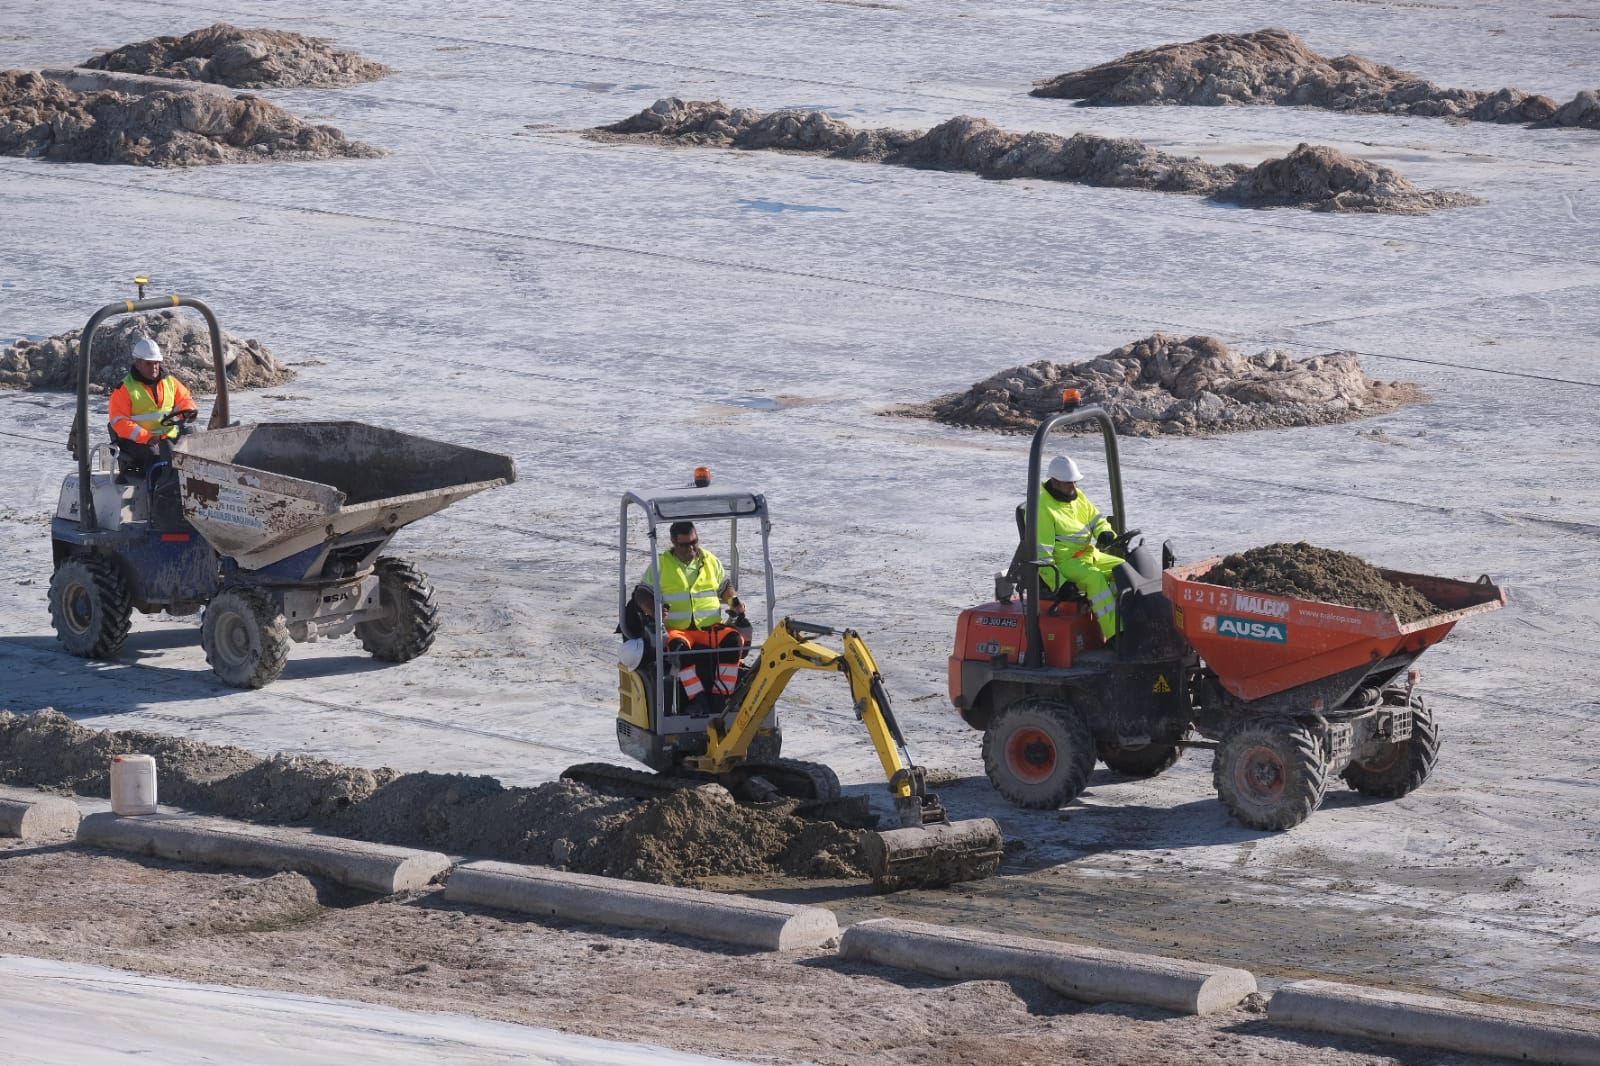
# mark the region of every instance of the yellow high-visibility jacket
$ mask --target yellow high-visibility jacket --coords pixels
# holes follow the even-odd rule
[[[1098,534],[1112,528],[1096,506],[1080,490],[1072,501],[1060,501],[1041,484],[1039,495],[1037,560],[1053,564],[1041,570],[1041,579],[1047,588],[1055,590],[1061,582],[1060,567],[1072,558],[1089,556],[1095,551]]]

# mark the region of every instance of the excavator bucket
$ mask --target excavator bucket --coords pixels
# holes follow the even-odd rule
[[[889,892],[909,888],[930,888],[986,878],[997,872],[1003,856],[1004,838],[994,819],[981,818],[956,821],[935,822],[916,827],[891,829],[863,834],[862,849],[876,891]]]

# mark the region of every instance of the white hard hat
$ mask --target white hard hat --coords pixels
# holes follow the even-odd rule
[[[136,361],[163,362],[163,354],[159,345],[152,339],[145,337],[140,337],[134,344],[132,348],[132,359]]]
[[[1081,473],[1077,465],[1071,458],[1064,455],[1056,455],[1048,465],[1047,478],[1064,482],[1077,482],[1081,480]]]
[[[618,651],[618,661],[620,665],[629,670],[637,669],[643,660],[645,649],[645,641],[641,638],[635,638],[623,642]]]

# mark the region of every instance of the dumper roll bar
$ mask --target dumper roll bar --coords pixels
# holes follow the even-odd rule
[[[1023,552],[1025,579],[1025,620],[1027,641],[1023,665],[1030,667],[1043,667],[1043,636],[1039,619],[1040,571],[1044,565],[1038,558],[1039,500],[1045,442],[1053,429],[1092,420],[1098,424],[1104,441],[1113,512],[1109,520],[1119,535],[1128,528],[1122,489],[1118,444],[1112,420],[1102,407],[1095,405],[1087,407],[1074,407],[1048,417],[1035,432],[1030,450]]]
[[[80,335],[77,383],[76,412],[67,448],[78,462],[79,528],[86,532],[97,527],[89,478],[89,460],[91,448],[87,440],[88,388],[91,377],[91,354],[94,336],[99,326],[110,317],[170,307],[190,307],[199,311],[207,321],[216,380],[215,397],[207,428],[214,429],[228,425],[228,396],[220,326],[214,312],[202,301],[174,293],[169,296],[112,302],[95,311]]]

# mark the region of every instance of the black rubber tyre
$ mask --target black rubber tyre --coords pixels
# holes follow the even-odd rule
[[[379,579],[379,600],[386,613],[384,618],[358,623],[355,632],[364,649],[378,659],[391,662],[407,662],[420,656],[431,648],[438,630],[437,610],[434,589],[424,573],[405,561],[392,557],[380,557],[374,567]]]
[[[1016,806],[1032,809],[1058,809],[1076,798],[1086,786],[1096,757],[1093,736],[1081,716],[1070,705],[1046,699],[1027,699],[1000,710],[984,733],[983,758],[987,776],[1005,799]]]
[[[261,688],[280,676],[285,666],[291,641],[286,624],[271,596],[262,590],[250,588],[230,588],[219,592],[205,608],[202,626],[202,643],[208,663],[223,682],[236,687]]]
[[[1436,763],[1440,744],[1439,730],[1425,704],[1418,698],[1412,702],[1412,732],[1409,739],[1388,745],[1386,751],[1379,756],[1360,763],[1352,762],[1341,775],[1350,787],[1367,796],[1390,799],[1402,797],[1420,787],[1430,777]]]
[[[1173,766],[1182,755],[1183,750],[1176,745],[1160,744],[1150,744],[1135,748],[1121,748],[1104,745],[1097,746],[1097,754],[1101,761],[1115,773],[1132,778],[1148,778],[1156,776]]]
[[[1311,731],[1293,720],[1282,718],[1245,719],[1232,726],[1218,744],[1213,770],[1214,784],[1219,797],[1237,820],[1254,829],[1285,830],[1303,822],[1321,805],[1327,786],[1326,764],[1321,743]]]
[[[111,658],[120,649],[131,627],[132,604],[127,584],[119,567],[110,560],[86,554],[64,560],[51,577],[48,598],[51,621],[59,640],[71,654],[93,659]]]

